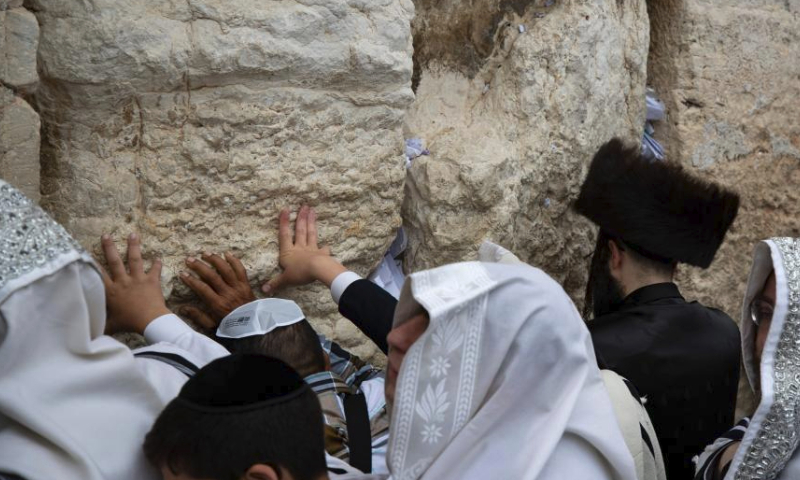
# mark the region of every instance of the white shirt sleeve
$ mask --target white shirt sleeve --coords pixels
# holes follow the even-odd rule
[[[196,359],[200,361],[200,367],[220,357],[229,355],[228,351],[218,343],[193,329],[174,314],[168,314],[157,318],[148,325],[144,332],[145,340],[151,345],[166,343],[188,352]]]
[[[136,356],[135,362],[139,370],[151,385],[164,406],[176,397],[189,377],[174,366],[156,359],[144,356]],[[150,352],[165,353],[177,355],[200,368],[204,365],[186,351],[177,348],[165,343],[161,343],[154,346],[150,346],[137,349],[132,353]]]
[[[331,294],[335,303],[338,304],[342,295],[349,286],[356,281],[362,279],[362,277],[354,272],[350,271],[346,271],[338,275],[331,284]]]

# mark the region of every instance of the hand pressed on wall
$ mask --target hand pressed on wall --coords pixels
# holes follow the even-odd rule
[[[129,235],[127,253],[127,269],[110,235],[103,235],[101,242],[108,269],[101,269],[106,295],[107,314],[106,333],[133,332],[142,334],[149,323],[163,315],[171,313],[167,307],[162,293],[160,279],[162,264],[160,260],[154,260],[149,272],[145,272],[139,235],[135,234]]]
[[[279,219],[279,264],[283,268],[283,272],[262,286],[262,291],[266,294],[271,295],[281,288],[287,286],[300,286],[320,281],[329,286],[335,277],[346,270],[338,261],[333,258],[329,247],[319,247],[316,220],[316,212],[307,206],[302,206],[298,213],[295,225],[294,241],[290,231],[288,210],[282,210]]]
[[[186,264],[198,277],[193,276],[183,271],[179,277],[202,299],[211,315],[193,306],[182,307],[181,312],[203,328],[210,329],[216,328],[221,320],[235,309],[256,299],[251,289],[246,270],[242,262],[230,252],[226,252],[223,256],[206,252],[201,255],[202,261],[192,257],[187,258]]]

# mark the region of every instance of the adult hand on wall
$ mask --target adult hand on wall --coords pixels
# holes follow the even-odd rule
[[[299,211],[296,218],[294,241],[292,237],[289,225],[289,212],[285,209],[281,211],[279,219],[279,264],[284,269],[282,273],[262,286],[262,291],[268,295],[272,295],[280,289],[286,286],[298,286],[320,281],[329,286],[338,275],[346,271],[345,267],[332,257],[330,247],[319,247],[315,211],[307,206],[303,206]]]
[[[198,276],[197,278],[183,271],[179,277],[201,298],[208,308],[210,315],[193,306],[186,306],[181,309],[181,313],[192,319],[195,323],[207,329],[216,328],[224,317],[237,308],[256,299],[251,289],[246,270],[241,261],[228,251],[222,256],[205,252],[201,257],[203,261],[190,257],[186,261],[187,266]]]
[[[162,265],[160,260],[154,260],[149,272],[145,272],[139,236],[135,233],[128,236],[127,269],[110,235],[103,235],[101,242],[108,269],[101,269],[106,295],[107,314],[106,333],[111,334],[121,332],[134,332],[142,334],[147,326],[158,317],[171,313],[166,305],[161,288],[160,279]]]

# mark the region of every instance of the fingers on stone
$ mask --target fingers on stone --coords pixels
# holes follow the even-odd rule
[[[265,295],[270,296],[274,295],[281,287],[283,282],[282,274],[277,276],[270,280],[266,283],[262,285],[262,291]]]
[[[117,279],[126,274],[125,266],[113,241],[109,235],[104,235],[101,241],[109,272],[112,279]]]
[[[227,284],[231,285],[237,282],[238,278],[232,267],[229,263],[227,259],[217,254],[210,254],[206,252],[202,255],[202,259],[214,267],[218,273]]]
[[[280,214],[279,219],[279,245],[280,249],[284,249],[290,247],[292,244],[292,240],[289,223],[289,212],[287,209],[283,209]]]
[[[312,247],[316,248],[318,243],[318,232],[316,222],[316,214],[314,209],[310,208],[308,211],[307,232],[307,244]]]
[[[144,275],[143,261],[141,251],[141,243],[139,237],[136,233],[132,233],[128,238],[128,248],[127,257],[128,265],[131,275]]]
[[[308,222],[308,206],[303,206],[298,213],[296,221],[295,230],[295,244],[299,246],[307,246]]]
[[[183,282],[207,303],[219,297],[219,295],[207,284],[203,281],[193,276],[186,272],[181,272],[180,277]]]
[[[160,280],[162,268],[163,268],[163,262],[159,259],[154,259],[152,263],[151,268],[148,274],[159,280]]]
[[[217,292],[220,293],[227,288],[226,284],[217,272],[204,262],[193,257],[189,257],[186,262],[187,266],[198,275],[203,282],[212,288]]]
[[[236,277],[243,282],[249,282],[247,274],[246,269],[241,261],[231,252],[226,252],[225,257],[229,264],[232,268],[235,273]]]

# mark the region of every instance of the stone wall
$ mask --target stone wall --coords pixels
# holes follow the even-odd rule
[[[412,270],[473,258],[480,242],[487,237],[514,251],[524,260],[549,272],[578,300],[585,284],[588,257],[592,252],[594,232],[589,223],[569,210],[595,149],[615,135],[638,141],[644,120],[644,103],[649,29],[645,2],[546,1],[526,2],[483,0],[471,9],[460,8],[461,2],[418,0],[415,23],[416,99],[406,118],[407,134],[424,138],[432,154],[415,160],[408,177],[403,213],[411,245],[406,265]]]
[[[38,85],[37,64],[37,53],[39,30],[36,18],[31,12],[22,7],[22,0],[0,0],[0,177],[14,185],[35,200],[39,200],[40,166],[39,154],[40,146],[40,121],[38,115],[24,98],[33,93]]]
[[[800,236],[800,124],[796,120],[800,111],[800,0],[669,0],[648,2],[651,24],[651,49],[648,80],[666,101],[669,121],[658,126],[657,135],[666,145],[671,161],[678,161],[703,176],[730,186],[742,194],[742,204],[739,216],[710,269],[704,271],[682,267],[679,280],[686,296],[725,310],[738,321],[753,249],[758,240],[774,236]],[[743,414],[752,402],[749,390],[745,385],[740,391]]]
[[[733,0],[709,2],[693,0],[650,3],[650,13],[653,26],[649,80],[658,90],[668,107],[668,121],[658,129],[657,136],[664,141],[671,159],[682,163],[702,176],[724,183],[742,194],[742,206],[739,217],[711,269],[702,273],[687,269],[681,280],[702,301],[722,308],[734,315],[738,314],[753,246],[760,239],[776,235],[800,236],[800,199],[796,187],[800,178],[800,124],[794,120],[800,110],[800,1]]]
[[[317,206],[322,237],[350,267],[365,274],[380,258],[401,222],[399,214],[404,176],[401,127],[404,112],[413,100],[410,20],[415,10],[410,0],[333,0],[266,2],[259,0],[191,0],[185,1],[105,0],[83,3],[66,0],[35,0],[30,2],[41,26],[38,55],[41,81],[35,100],[42,119],[43,204],[85,245],[98,253],[99,236],[106,231],[120,239],[134,230],[141,231],[147,253],[164,256],[165,290],[173,306],[194,299],[177,278],[185,257],[199,252],[231,250],[243,256],[256,286],[277,272],[277,215],[281,207],[294,207],[304,203]],[[286,294],[299,300],[320,332],[342,339],[359,354],[371,356],[375,351],[348,322],[336,322],[335,305],[320,286]]]
[[[276,218],[279,208],[308,203],[318,207],[322,238],[349,267],[366,274],[379,259],[402,221],[410,236],[406,265],[410,271],[473,257],[480,240],[490,237],[557,278],[580,304],[595,229],[569,210],[594,149],[613,135],[638,140],[642,132],[645,85],[652,85],[667,105],[668,119],[655,126],[671,160],[739,190],[744,198],[740,215],[712,268],[703,272],[681,267],[679,282],[687,296],[737,315],[754,241],[771,235],[799,235],[800,127],[794,119],[800,109],[800,0],[635,0],[598,2],[587,0],[473,0],[469,9],[457,0],[291,0],[273,3],[254,0],[96,0],[0,0],[0,176],[37,198],[95,254],[101,232],[122,237],[135,229],[143,234],[148,253],[165,257],[165,290],[173,306],[194,300],[176,278],[185,256],[205,250],[233,250],[243,256],[256,285],[276,272]],[[340,321],[327,294],[319,287],[286,293],[299,301],[320,330],[368,357],[376,352],[347,321]],[[432,155],[417,158],[406,174],[401,156],[403,137],[422,137]]]

